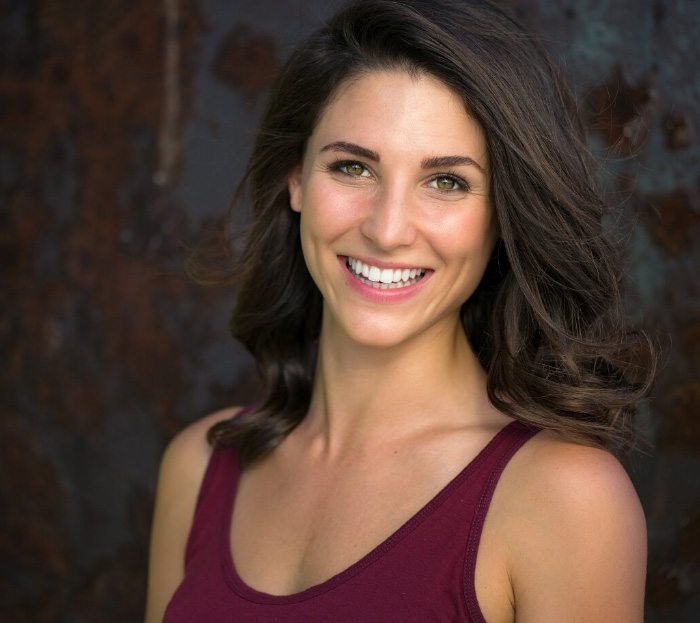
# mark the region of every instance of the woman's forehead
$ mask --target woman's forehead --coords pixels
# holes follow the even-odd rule
[[[463,100],[451,89],[438,79],[428,74],[395,70],[368,72],[348,81],[339,88],[319,118],[309,142],[310,150],[317,151],[329,142],[346,141],[364,145],[370,143],[375,152],[393,152],[436,151],[442,153],[467,151],[483,161],[486,157],[486,145],[484,133],[479,123],[467,111]]]

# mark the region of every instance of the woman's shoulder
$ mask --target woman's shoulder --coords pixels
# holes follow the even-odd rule
[[[223,420],[232,418],[240,411],[242,407],[230,407],[209,414],[191,423],[177,434],[168,444],[162,456],[158,480],[158,496],[167,499],[188,524],[189,523],[204,474],[212,452],[212,448],[207,439],[207,433],[210,427]]]
[[[605,602],[627,614],[619,619],[611,619],[609,611],[604,617],[590,620],[628,620],[629,611],[638,605],[643,592],[646,563],[646,528],[643,510],[634,487],[625,469],[616,457],[606,450],[569,441],[554,432],[542,430],[515,454],[504,472],[493,501],[497,504],[500,533],[507,541],[508,559],[516,602],[534,612],[552,612],[566,620],[573,607],[584,613]],[[578,594],[585,601],[580,585],[586,585],[588,603],[571,603],[571,595]],[[631,599],[637,599],[636,605],[627,603]]]
[[[207,430],[217,422],[233,417],[240,411],[241,407],[232,407],[212,413],[193,422],[176,435],[168,444],[161,460],[151,534],[147,610],[146,618],[148,622],[161,620],[167,604],[184,575],[184,552],[194,513],[198,493],[212,450],[207,440]]]
[[[166,468],[172,465],[182,469],[193,468],[205,468],[211,454],[212,449],[207,439],[207,433],[210,428],[221,421],[233,418],[244,408],[237,406],[225,408],[209,414],[191,423],[174,436],[165,449],[162,464]]]
[[[517,494],[521,502],[535,512],[545,508],[548,514],[556,512],[587,511],[604,510],[607,505],[619,509],[640,510],[638,497],[628,474],[618,459],[607,450],[570,441],[553,431],[541,430],[511,460],[506,481],[513,494]]]
[[[597,535],[604,538],[606,530],[614,530],[643,519],[643,513],[637,494],[629,476],[619,460],[607,450],[566,440],[554,431],[541,430],[515,454],[504,472],[499,488],[506,503],[503,508],[517,508],[529,518],[528,522],[511,522],[514,530],[532,530],[527,536],[531,539],[565,537],[561,530],[563,526],[594,538],[596,534],[589,533],[592,526],[600,524]]]
[[[628,479],[626,471],[620,462],[612,453],[605,449],[572,441],[552,430],[541,429],[514,456],[511,462],[518,467],[517,474],[532,476],[536,475],[552,486],[562,479],[568,479],[579,476],[590,476],[595,473],[602,478]],[[532,478],[528,478],[528,482],[532,482]]]

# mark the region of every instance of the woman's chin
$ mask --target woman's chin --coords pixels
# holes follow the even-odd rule
[[[391,349],[412,340],[422,332],[420,327],[412,326],[403,319],[369,317],[371,318],[355,317],[354,318],[337,320],[333,323],[337,330],[329,332],[329,336],[335,334],[343,340],[366,348]]]

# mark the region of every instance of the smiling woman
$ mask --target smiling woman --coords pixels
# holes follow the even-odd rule
[[[323,299],[323,330],[336,340],[348,338],[357,343],[387,347],[409,343],[418,353],[424,344],[450,336],[450,342],[466,341],[459,317],[460,306],[473,294],[491,257],[498,233],[496,218],[489,201],[487,172],[477,161],[487,162],[486,140],[478,123],[466,113],[461,99],[442,83],[428,75],[376,70],[345,85],[322,114],[307,143],[304,159],[289,177],[290,208],[300,214],[301,245],[307,268]]]
[[[630,622],[641,621],[646,554],[644,518],[634,488],[612,452],[632,446],[636,405],[651,383],[651,348],[645,335],[626,329],[620,309],[618,255],[601,230],[604,203],[596,191],[588,155],[570,94],[544,51],[504,11],[483,0],[366,0],[348,5],[297,49],[277,79],[238,198],[248,190],[254,213],[245,249],[234,270],[241,283],[231,329],[259,362],[266,392],[258,405],[224,409],[193,424],[175,438],[163,457],[152,536],[147,621],[343,622],[348,621]]]

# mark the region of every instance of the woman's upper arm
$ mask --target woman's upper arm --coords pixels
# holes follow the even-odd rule
[[[150,543],[146,616],[146,623],[160,623],[168,603],[184,576],[184,553],[193,518],[199,490],[211,452],[209,445],[206,440],[206,432],[216,421],[232,417],[238,409],[234,408],[217,412],[197,421],[179,433],[168,445],[161,460],[156,493]]]
[[[516,623],[543,623],[569,621],[584,623],[638,623],[643,621],[644,591],[646,571],[646,526],[643,511],[635,490],[625,470],[611,454],[597,449],[562,442],[551,447],[529,472],[530,483],[521,489],[519,523],[516,542],[511,542],[511,576],[515,605]]]

